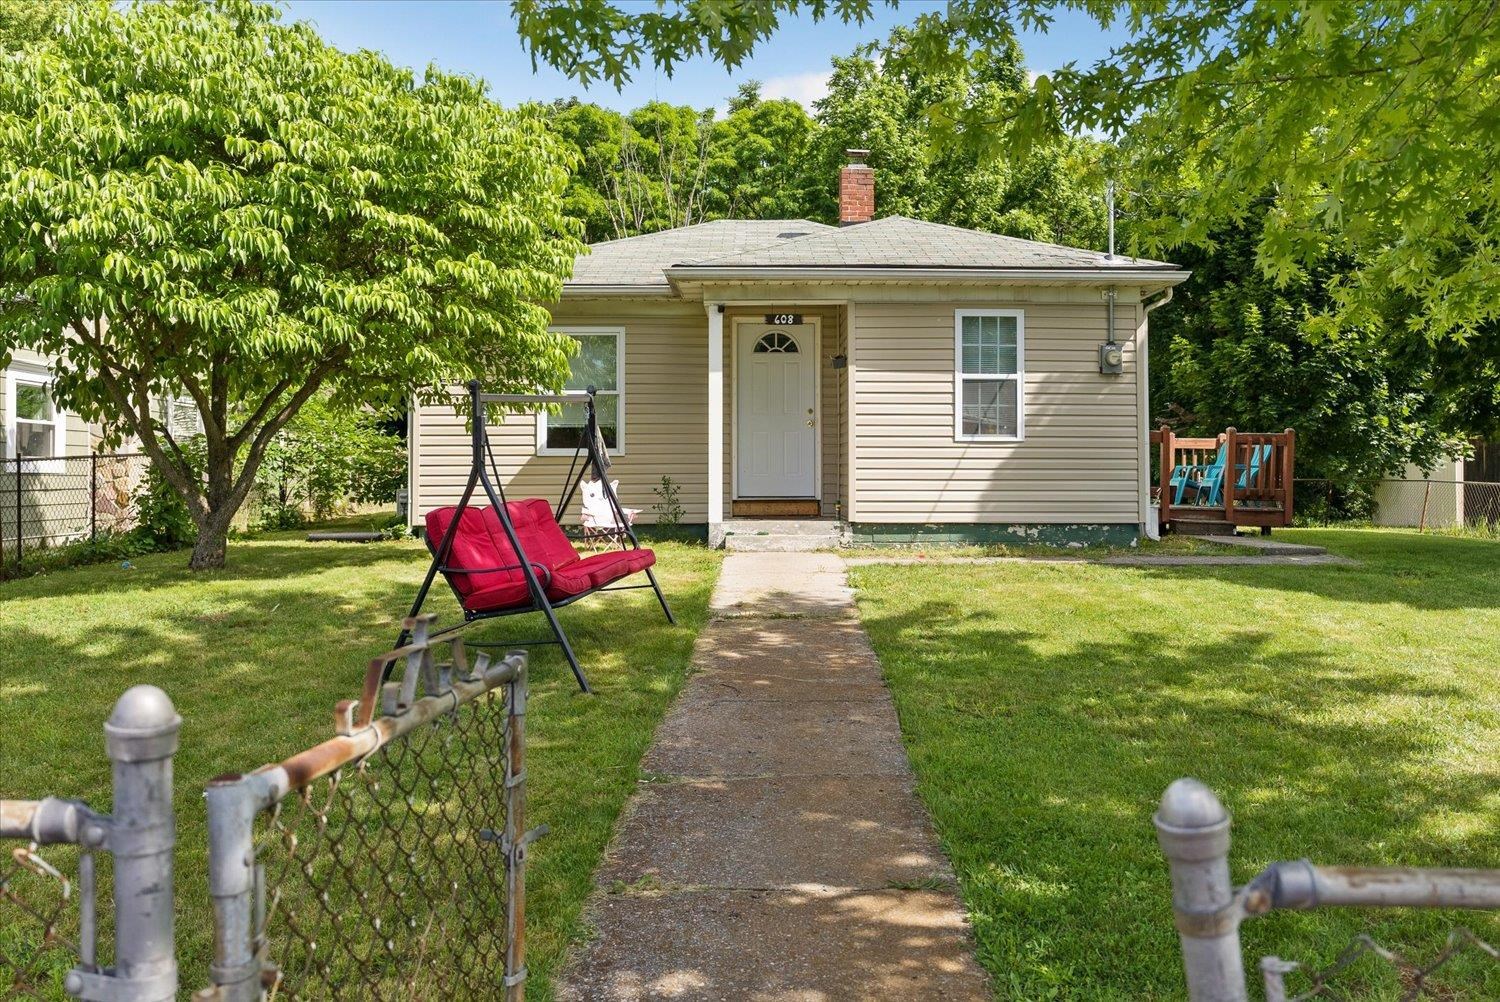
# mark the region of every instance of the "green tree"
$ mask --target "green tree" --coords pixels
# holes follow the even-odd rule
[[[198,531],[191,567],[222,566],[227,530],[275,436],[321,390],[335,407],[396,407],[412,390],[475,377],[504,389],[558,388],[566,376],[568,339],[548,333],[545,303],[556,298],[578,248],[577,226],[561,214],[567,161],[538,114],[505,112],[472,80],[431,71],[421,82],[372,53],[345,54],[323,43],[308,25],[284,25],[273,7],[248,0],[89,6],[71,15],[64,31],[0,64],[0,341],[58,355],[56,388],[65,405],[138,436],[153,465],[184,499]],[[205,463],[201,477],[150,406],[153,396],[190,394],[203,415]]]
[[[27,43],[45,40],[51,35],[65,16],[89,0],[0,0],[0,49],[9,52],[22,48]]]
[[[1105,229],[1101,142],[1073,137],[1052,138],[1034,145],[1014,160],[991,157],[982,148],[945,141],[949,124],[930,115],[931,107],[961,96],[966,102],[995,108],[1028,86],[1021,50],[1013,43],[996,51],[975,50],[962,62],[933,71],[906,55],[918,39],[912,31],[897,27],[883,43],[835,60],[828,95],[816,104],[818,129],[810,141],[808,188],[815,218],[832,221],[837,217],[836,191],[832,183],[849,147],[867,148],[877,173],[878,211],[1031,239],[1088,246],[1102,245]],[[990,129],[989,140],[999,145],[1004,130]]]
[[[567,214],[582,221],[586,238],[590,243],[621,237],[608,193],[613,190],[612,178],[619,165],[627,125],[622,114],[595,104],[579,101],[575,98],[555,102],[547,109],[549,126],[573,154],[574,169],[571,171],[563,207]]]
[[[803,161],[814,123],[800,103],[787,99],[763,100],[757,81],[744,84],[729,102],[726,117],[711,125],[708,157],[706,211],[711,218],[777,219],[799,217],[805,210],[805,194],[802,189]]]
[[[287,529],[300,524],[306,513],[319,520],[341,512],[347,504],[391,504],[405,480],[406,452],[404,440],[392,432],[374,411],[333,406],[325,393],[311,399],[273,441],[256,476],[255,492],[260,500],[262,526]]]
[[[949,141],[989,149],[999,126],[1012,146],[1087,129],[1130,138],[1128,173],[1161,193],[1134,230],[1140,246],[1153,252],[1210,243],[1212,233],[1246,218],[1264,192],[1275,195],[1255,249],[1258,266],[1280,283],[1294,282],[1317,264],[1328,233],[1348,241],[1353,263],[1348,279],[1332,287],[1333,304],[1354,323],[1374,315],[1398,295],[1414,304],[1409,323],[1435,338],[1466,339],[1500,317],[1500,114],[1500,8],[1492,3],[1454,3],[1449,0],[1367,0],[1357,3],[1162,3],[1157,0],[1065,0],[1106,27],[1122,21],[1130,38],[1090,67],[1070,64],[996,106],[954,93],[929,106]],[[676,0],[646,12],[617,0],[592,0],[586,5],[511,0],[522,38],[536,57],[581,78],[623,82],[647,60],[668,73],[682,59],[704,54],[736,67],[792,13],[862,22],[874,11],[877,0],[767,0],[752,4]],[[913,42],[895,57],[932,73],[952,72],[978,51],[997,52],[1014,43],[1017,27],[1046,30],[1052,23],[1055,0],[952,0],[939,10],[924,8],[913,24]]]
[[[1468,419],[1449,408],[1438,382],[1439,364],[1433,344],[1394,321],[1374,317],[1352,324],[1331,314],[1335,286],[1347,279],[1351,262],[1334,249],[1326,249],[1314,264],[1289,282],[1278,284],[1263,274],[1254,261],[1261,235],[1258,218],[1214,235],[1213,251],[1189,250],[1183,260],[1194,276],[1177,290],[1178,308],[1157,314],[1150,329],[1154,412],[1186,433],[1214,434],[1229,426],[1256,431],[1296,428],[1298,477],[1326,479],[1349,491],[1374,478],[1401,474],[1408,462],[1431,469],[1441,456],[1462,452]],[[1269,198],[1261,207],[1262,217],[1271,210]]]

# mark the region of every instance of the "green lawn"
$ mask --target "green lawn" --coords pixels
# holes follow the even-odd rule
[[[83,798],[102,810],[110,805],[101,726],[117,696],[131,684],[148,680],[168,691],[184,719],[177,773],[179,937],[184,989],[205,983],[210,927],[203,868],[206,855],[202,790],[209,777],[280,759],[330,736],[333,703],[357,696],[367,658],[389,647],[426,565],[426,550],[413,540],[362,545],[302,543],[298,533],[231,544],[228,570],[190,576],[184,552],[137,558],[127,570],[116,562],[0,584],[0,785],[0,796],[27,798],[51,794]],[[534,848],[528,878],[528,953],[534,998],[550,997],[549,983],[571,938],[579,934],[580,909],[617,814],[636,784],[637,766],[658,721],[683,680],[720,557],[700,546],[658,544],[661,577],[680,623],[667,627],[650,591],[597,596],[559,613],[598,693],[582,697],[555,647],[533,650],[528,762],[529,823],[551,825],[551,833]],[[538,637],[545,628],[536,616],[477,628],[474,637]],[[428,608],[452,622],[458,610],[445,587]]]
[[[1196,775],[1217,790],[1235,816],[1233,872],[1242,882],[1275,858],[1372,865],[1500,866],[1500,542],[1383,531],[1298,530],[1277,537],[1326,545],[1361,566],[1134,567],[1036,562],[935,566],[864,566],[852,571],[862,614],[892,687],[921,792],[958,871],[984,962],[1002,999],[1137,999],[1182,997],[1181,976],[1167,875],[1150,820],[1163,788],[1178,775]],[[1327,962],[1360,930],[1425,961],[1436,955],[1450,926],[1464,924],[1500,944],[1500,920],[1481,914],[1326,911],[1276,914],[1244,926],[1246,953]],[[1500,998],[1500,965],[1469,960],[1451,965],[1441,998]],[[1381,964],[1356,967],[1349,997],[1393,998],[1397,982]]]

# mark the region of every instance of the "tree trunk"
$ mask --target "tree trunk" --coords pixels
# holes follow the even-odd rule
[[[228,529],[243,499],[243,494],[234,490],[232,471],[232,454],[210,446],[207,461],[205,492],[206,510],[194,519],[199,533],[189,561],[190,570],[218,569],[225,565],[226,559]]]
[[[189,568],[195,570],[219,569],[225,566],[227,545],[227,527],[219,527],[211,525],[200,525],[199,534],[191,553]],[[219,519],[211,517],[209,522],[217,523]]]

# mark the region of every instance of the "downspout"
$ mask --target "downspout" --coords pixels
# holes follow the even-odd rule
[[[1139,421],[1139,431],[1143,453],[1141,462],[1142,478],[1141,490],[1147,517],[1142,527],[1144,533],[1149,539],[1156,540],[1160,538],[1160,520],[1150,518],[1150,471],[1149,436],[1147,430],[1149,423],[1149,313],[1173,300],[1174,288],[1169,285],[1160,299],[1143,304],[1141,321],[1142,333],[1140,350],[1138,356],[1138,377],[1141,381],[1141,415]]]

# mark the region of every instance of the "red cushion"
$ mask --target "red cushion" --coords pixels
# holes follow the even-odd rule
[[[446,566],[458,568],[500,567],[515,561],[503,560],[484,521],[489,509],[466,508],[463,512],[448,555],[444,562]],[[512,579],[512,572],[490,572],[477,574],[445,573],[457,593],[466,599],[473,592],[504,584]],[[450,506],[429,511],[425,519],[428,544],[435,552],[452,523],[457,508]]]
[[[551,505],[545,499],[527,499],[522,501],[507,503],[507,510],[521,545],[531,561],[555,569],[577,562],[579,555],[554,518]],[[492,534],[506,552],[510,551],[509,541],[497,516],[489,512]]]
[[[551,583],[547,589],[548,597],[557,600],[574,596],[605,585],[653,565],[655,560],[652,550],[629,550],[595,554],[554,572]]]
[[[488,612],[515,606],[528,606],[532,605],[527,583],[523,579],[480,590],[468,595],[463,600],[464,608],[471,612]]]
[[[653,566],[656,560],[651,549],[612,551],[581,558],[554,518],[551,506],[542,498],[507,503],[507,510],[519,541],[549,597],[556,600],[575,596]],[[446,573],[467,610],[475,613],[529,604],[528,588],[515,551],[497,514],[490,507],[464,509],[445,565],[453,569]],[[426,517],[428,545],[436,549],[453,518],[457,507],[444,507],[429,512]],[[463,568],[512,567],[508,570],[463,574]]]
[[[605,585],[653,566],[655,562],[654,552],[649,549],[633,549],[600,553],[587,557],[568,569],[571,574],[585,570],[596,587]]]

